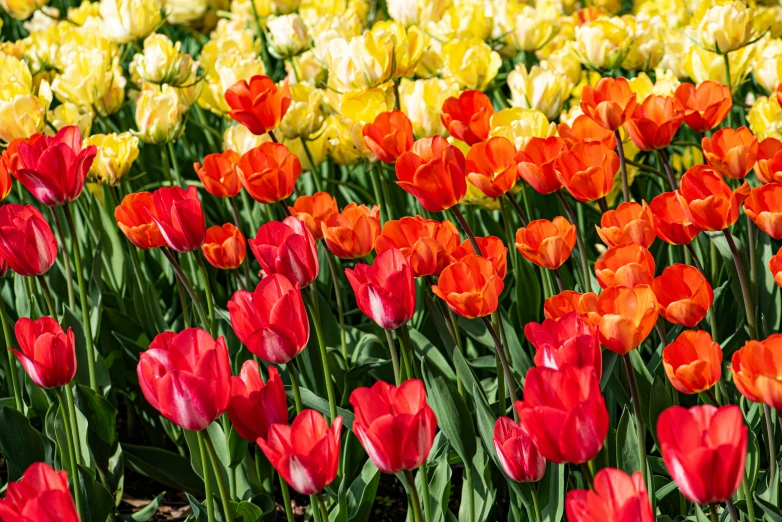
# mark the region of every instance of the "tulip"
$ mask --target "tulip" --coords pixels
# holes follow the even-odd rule
[[[186,190],[176,186],[160,188],[152,194],[155,211],[149,213],[150,217],[157,225],[168,246],[177,252],[183,253],[196,250],[205,242],[206,233],[205,218],[198,195],[196,187],[191,186]]]
[[[163,6],[159,0],[101,0],[99,10],[103,23],[103,27],[107,38],[114,42],[121,43],[133,42],[146,37],[162,23]]]
[[[718,504],[730,498],[738,489],[744,476],[745,463],[747,451],[747,429],[743,422],[741,408],[731,405],[718,408],[710,405],[699,405],[689,409],[678,406],[668,408],[658,417],[657,428],[659,443],[664,462],[677,486],[688,500],[701,504]]]
[[[711,336],[708,332],[701,330],[684,330],[672,344],[667,345],[662,354],[662,361],[667,377],[677,391],[687,394],[696,394],[707,390],[718,383],[722,374],[722,364],[723,354],[719,344],[713,341]]]
[[[494,448],[503,470],[510,479],[519,482],[537,482],[543,478],[546,468],[546,460],[540,453],[524,425],[515,422],[507,417],[499,417],[495,423],[493,437]]]
[[[266,274],[282,274],[292,282],[296,283],[302,288],[307,286],[314,281],[319,272],[317,245],[314,238],[302,221],[290,215],[281,222],[273,221],[266,223],[259,228],[256,238],[249,241],[251,250]]]
[[[23,276],[38,276],[47,272],[56,260],[58,248],[57,241],[49,225],[39,211],[31,205],[5,204],[0,207],[0,255],[14,272]]]
[[[495,198],[502,196],[513,187],[518,176],[518,171],[514,158],[516,151],[514,144],[504,137],[492,137],[488,141],[477,143],[471,147],[466,157],[466,164],[465,169],[468,181],[488,197]]]
[[[84,144],[88,146],[95,145],[97,149],[97,154],[89,172],[90,178],[111,185],[118,185],[128,174],[134,161],[138,158],[139,152],[138,144],[140,139],[128,132],[121,133],[95,134],[85,139]]]
[[[734,382],[739,391],[750,401],[766,404],[774,409],[782,409],[782,364],[779,357],[782,352],[782,334],[773,334],[762,341],[749,341],[740,349],[733,354],[730,367]]]
[[[566,148],[565,141],[559,137],[554,136],[546,138],[532,137],[522,151],[518,152],[515,157],[519,176],[532,186],[532,188],[541,194],[550,194],[560,189],[562,185],[556,175],[554,168],[556,160],[561,152]]]
[[[240,158],[239,154],[231,150],[227,150],[222,153],[213,153],[204,157],[204,162],[203,166],[197,161],[193,166],[195,171],[207,192],[216,197],[222,198],[235,197],[240,191],[242,186],[238,177],[237,168]]]
[[[158,85],[167,84],[172,87],[182,88],[198,81],[197,74],[197,63],[194,63],[193,57],[186,53],[181,51],[181,42],[174,43],[167,35],[156,33],[145,38],[143,45],[143,52],[136,54],[133,60],[132,71],[140,76],[143,81]]]
[[[616,131],[633,115],[637,105],[636,96],[632,90],[628,81],[622,77],[615,79],[608,77],[604,77],[593,87],[586,85],[582,92],[580,106],[585,115],[589,117],[609,131]]]
[[[421,136],[445,135],[449,126],[443,118],[443,108],[448,98],[459,96],[460,90],[458,86],[441,78],[434,77],[412,81],[403,78],[399,83],[398,96],[401,109],[412,122],[414,135]],[[485,132],[488,136],[489,122],[493,110],[489,101],[489,107],[483,107],[476,109],[475,121],[472,120],[473,113],[472,106],[468,104],[467,112],[463,115],[457,115],[454,119],[458,117],[465,127],[465,133],[471,129],[475,132]]]
[[[618,155],[601,142],[597,141],[576,143],[571,149],[562,152],[555,163],[555,172],[560,182],[574,198],[582,202],[591,202],[606,196],[613,186],[614,176],[619,168],[620,164]]]
[[[712,304],[714,296],[711,286],[700,271],[694,267],[682,264],[675,264],[666,268],[660,276],[656,278],[652,284],[652,288],[660,305],[660,314],[671,323],[692,327],[699,323],[705,316]]]
[[[503,280],[497,275],[491,262],[486,258],[471,254],[445,268],[438,279],[438,284],[432,286],[432,291],[445,302],[454,313],[469,319],[486,316],[494,312],[498,306],[498,299],[504,287]]]
[[[602,374],[602,355],[599,342],[597,326],[590,323],[581,318],[578,312],[574,311],[566,314],[556,320],[552,319],[546,319],[540,324],[531,322],[524,326],[524,335],[535,348],[534,362],[536,366],[551,368],[556,370],[568,365],[579,367],[593,367],[599,379]]]
[[[768,267],[775,281],[778,286],[782,287],[782,247],[775,255],[771,256],[769,260]]]
[[[294,490],[303,495],[311,495],[319,492],[336,478],[340,453],[340,444],[342,423],[342,417],[335,417],[330,428],[321,414],[313,410],[304,410],[296,417],[291,425],[275,424],[271,426],[266,439],[258,438],[257,443],[273,467]]]
[[[425,219],[419,216],[407,217],[386,222],[375,243],[375,250],[378,255],[391,248],[399,249],[409,260],[414,277],[431,276],[439,276],[443,269],[451,262],[450,257],[458,248],[460,236],[456,227],[449,221],[445,220],[441,222]]]
[[[407,257],[395,248],[391,248],[376,256],[373,265],[358,263],[353,269],[345,268],[345,274],[355,294],[358,308],[382,328],[388,330],[393,330],[407,323],[412,317],[415,310],[416,296],[415,280]]]
[[[628,19],[617,17],[599,16],[591,20],[587,17],[586,22],[576,27],[575,36],[575,51],[581,61],[592,69],[607,71],[620,67],[625,59],[636,37],[634,27],[633,18]],[[602,112],[610,113],[622,109],[610,106]],[[615,94],[609,91],[608,99],[617,98]]]
[[[593,490],[571,490],[566,497],[566,513],[568,522],[654,522],[655,518],[650,503],[644,479],[640,471],[635,472],[632,476],[628,476],[624,471],[613,468],[603,468],[595,475],[592,486]]]
[[[752,189],[748,197],[745,202],[744,209],[747,216],[763,231],[775,239],[782,239],[782,184],[776,183],[770,183]]]
[[[207,229],[205,242],[201,246],[202,251],[207,261],[216,268],[224,270],[232,270],[238,268],[244,261],[246,254],[246,241],[244,236],[238,228],[232,224],[227,223],[221,226],[214,226]]]
[[[558,321],[562,319],[572,312],[576,312],[582,320],[595,327],[599,321],[599,317],[596,313],[598,296],[594,292],[580,293],[573,291],[566,290],[549,298],[544,301],[544,318]]]
[[[746,126],[735,130],[728,126],[717,131],[710,137],[703,137],[702,142],[702,147],[705,159],[712,168],[727,178],[736,179],[743,179],[749,172],[754,167],[758,153],[758,139]]]
[[[227,413],[233,427],[240,436],[246,440],[253,442],[260,438],[266,438],[270,427],[275,424],[288,424],[288,406],[284,385],[277,369],[271,365],[268,369],[268,380],[264,383],[259,371],[259,364],[254,360],[248,360],[243,363],[239,376],[231,376],[230,399],[228,403]]]
[[[397,387],[379,380],[370,388],[362,387],[355,389],[350,395],[350,404],[354,407],[355,417],[353,430],[375,466],[383,473],[393,474],[418,468],[427,460],[435,437],[437,426],[437,419],[433,411],[426,401],[426,391],[422,381],[415,379],[409,379]]]
[[[68,485],[68,473],[63,470],[58,472],[44,462],[35,462],[29,466],[18,482],[12,482],[7,485],[6,496],[4,500],[0,500],[0,520],[7,522],[79,522],[79,515]]]
[[[285,144],[270,142],[265,142],[242,155],[237,165],[238,176],[241,183],[252,198],[261,203],[269,204],[281,201],[289,197],[293,192],[296,182],[302,171],[302,166],[297,156],[291,152]]]
[[[677,192],[665,192],[655,197],[650,204],[656,235],[662,240],[675,245],[685,245],[690,243],[702,229],[692,222],[679,197]]]
[[[535,265],[552,270],[559,268],[569,258],[576,241],[576,227],[563,217],[557,215],[552,222],[544,219],[532,221],[525,227],[518,229],[516,235],[516,248],[525,258]]]
[[[639,285],[632,288],[622,287],[610,287],[600,294],[597,303],[597,313],[600,317],[599,330],[601,344],[606,348],[619,354],[624,355],[637,348],[648,336],[656,323],[658,316],[658,305],[654,293],[649,285]]]
[[[679,103],[678,111],[687,125],[696,132],[703,133],[714,128],[722,122],[730,111],[732,106],[732,96],[729,88],[717,82],[708,80],[697,85],[690,83],[683,83],[678,86],[674,95]]]
[[[297,198],[293,206],[288,208],[292,215],[303,222],[316,240],[323,238],[323,233],[321,227],[321,223],[327,219],[330,215],[339,213],[336,200],[332,195],[326,192],[317,192],[311,196],[307,195],[303,195]]]
[[[540,110],[550,121],[558,118],[573,88],[573,84],[567,76],[555,71],[551,67],[531,66],[528,70],[526,64],[520,63],[507,75],[506,82],[511,94],[511,106]]]
[[[376,117],[373,123],[367,123],[362,130],[364,143],[381,162],[392,164],[405,152],[411,151],[414,141],[412,124],[409,119],[402,111],[396,111],[384,112]]]
[[[16,323],[14,331],[21,350],[12,350],[34,383],[41,388],[48,389],[66,385],[74,378],[77,367],[75,348],[75,339],[72,329],[68,327],[67,334],[55,319],[44,316],[36,320],[21,317]]]
[[[285,115],[291,102],[291,97],[286,78],[280,89],[268,76],[256,75],[251,78],[248,84],[247,80],[239,80],[225,91],[225,100],[230,108],[229,114],[232,119],[245,126],[255,135],[262,135],[275,129]]]
[[[340,213],[331,214],[321,222],[321,229],[327,248],[336,256],[343,259],[355,259],[364,257],[371,252],[376,239],[380,233],[381,227],[379,219],[379,208],[374,205],[371,209],[364,205],[359,205],[350,202]]]
[[[581,368],[566,366],[559,370],[537,367],[531,368],[526,374],[524,400],[515,403],[521,424],[525,427],[543,457],[557,464],[567,463],[578,464],[587,462],[596,457],[603,445],[609,429],[609,417],[594,369],[589,367]]]
[[[309,339],[310,327],[299,285],[291,282],[282,274],[272,274],[261,280],[253,292],[242,290],[237,291],[228,302],[227,306],[233,330],[239,340],[255,355],[267,362],[278,364],[285,364],[289,362],[305,348]]]
[[[682,178],[680,191],[678,193],[681,203],[691,221],[704,230],[713,231],[720,231],[729,227],[738,220],[740,207],[749,195],[751,189],[746,181],[734,192],[716,171],[705,165],[696,165],[688,170]]]
[[[216,340],[207,332],[198,328],[188,328],[179,333],[165,331],[154,338],[148,350],[140,355],[137,370],[139,384],[145,399],[165,418],[186,430],[197,431],[204,429],[225,412],[229,402],[231,369],[227,346],[222,336]]]
[[[491,117],[494,113],[494,108],[489,98],[482,92],[473,90],[463,91],[458,97],[451,97],[446,100],[442,107],[441,119],[443,124],[452,136],[470,145],[487,140],[489,134]]]
[[[633,287],[637,285],[652,285],[655,269],[654,257],[646,248],[636,243],[628,243],[610,249],[599,259],[595,263],[595,271],[598,282],[603,289],[615,286]]]
[[[15,173],[16,178],[40,202],[49,206],[60,206],[74,200],[81,194],[87,174],[97,153],[97,148],[93,145],[82,149],[82,138],[78,127],[71,126],[62,128],[54,137],[34,135],[29,141],[18,144],[19,166]]]
[[[633,202],[625,202],[621,204],[614,210],[610,210],[602,214],[600,227],[596,227],[601,240],[609,247],[614,247],[628,243],[636,243],[646,248],[650,247],[655,238],[655,230],[653,213],[649,206],[644,201],[640,204]]]
[[[646,97],[641,104],[637,104],[631,116],[626,123],[626,129],[633,142],[640,150],[645,151],[664,149],[670,144],[682,123],[682,119],[677,110],[677,100],[672,97],[660,96],[652,94]]]
[[[583,141],[598,141],[603,143],[607,147],[612,150],[616,148],[616,138],[614,132],[607,129],[585,114],[581,114],[575,118],[571,124],[565,122],[558,124],[558,131],[559,137],[565,141],[567,147],[570,148],[576,144]]]
[[[6,159],[4,154],[3,157],[0,157],[0,202],[2,202],[8,195],[11,192],[12,186],[11,166],[7,164]]]
[[[165,246],[166,242],[155,220],[152,216],[156,216],[156,212],[152,193],[146,192],[130,193],[123,198],[122,202],[115,208],[114,215],[119,228],[132,244],[138,248],[149,249]]]
[[[442,44],[439,54],[443,62],[439,72],[441,77],[448,82],[457,84],[461,89],[482,91],[487,89],[502,65],[502,59],[498,53],[491,48],[486,42],[479,38],[457,38],[448,40]]]
[[[159,144],[166,143],[178,137],[184,129],[183,119],[184,115],[184,108],[181,104],[178,91],[166,83],[159,88],[151,88],[143,89],[136,100],[135,119],[139,130],[137,134],[142,141],[152,144]]]
[[[475,237],[475,239],[480,251],[480,255],[491,263],[495,272],[499,278],[504,280],[507,273],[507,256],[508,250],[501,239],[495,236],[488,236],[484,237]],[[451,256],[451,262],[459,261],[466,256],[471,255],[475,253],[472,244],[469,239],[465,239],[453,253]]]
[[[772,137],[768,137],[759,143],[755,167],[755,171],[758,181],[765,184],[782,182],[782,141]]]
[[[742,48],[750,43],[756,35],[754,34],[753,25],[755,10],[740,2],[729,2],[724,4],[714,5],[702,14],[695,34],[696,44],[705,49],[718,54],[725,54]]]
[[[308,49],[312,42],[305,23],[300,15],[295,13],[272,17],[266,23],[269,52],[274,57],[281,60],[288,60],[300,54]]]
[[[396,162],[397,184],[404,190],[414,196],[423,207],[431,212],[439,212],[453,207],[465,196],[467,188],[465,168],[465,159],[461,151],[439,135],[429,138],[424,138],[415,142],[410,152],[403,153]]]

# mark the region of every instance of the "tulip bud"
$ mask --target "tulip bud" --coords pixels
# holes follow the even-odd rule
[[[259,438],[265,439],[271,426],[278,424],[288,424],[288,405],[283,382],[277,369],[271,365],[268,369],[268,378],[265,384],[260,374],[258,363],[252,359],[244,362],[241,368],[240,375],[231,377],[231,393],[227,412],[232,425],[242,438],[253,443]]]
[[[146,143],[156,144],[165,143],[177,138],[184,128],[179,100],[176,90],[168,85],[162,85],[160,89],[144,89],[137,98],[135,116],[137,125],[139,129],[136,134]]]
[[[47,389],[63,386],[69,383],[75,376],[77,365],[75,349],[75,338],[71,327],[65,332],[56,320],[48,316],[44,316],[34,321],[28,318],[20,318],[16,323],[14,331],[21,350],[12,350],[30,377],[37,386]]]
[[[90,170],[90,175],[98,182],[116,185],[128,174],[133,163],[139,154],[138,145],[138,138],[128,132],[92,135],[84,141],[86,145],[95,145],[97,149],[97,154]]]
[[[18,482],[8,482],[5,499],[0,505],[0,515],[7,520],[20,521],[24,520],[47,521],[52,520],[52,511],[56,509],[56,521],[61,522],[79,522],[80,518],[69,488],[67,471],[56,471],[45,462],[35,462],[28,467]]]
[[[245,237],[235,225],[227,223],[222,226],[214,226],[207,229],[205,242],[201,246],[202,251],[207,261],[216,268],[224,270],[232,270],[238,268],[242,263],[246,256],[246,244]]]
[[[723,353],[719,344],[713,341],[711,336],[708,332],[701,330],[684,330],[674,342],[665,347],[662,354],[662,361],[667,376],[672,385],[681,393],[690,394],[696,394],[707,390],[718,383],[722,375],[722,367]]]
[[[249,241],[251,249],[266,275],[275,274],[281,274],[304,289],[316,279],[319,272],[319,264],[317,246],[314,238],[303,222],[295,217],[289,216],[281,222],[271,221],[261,226],[258,231],[255,238]]]

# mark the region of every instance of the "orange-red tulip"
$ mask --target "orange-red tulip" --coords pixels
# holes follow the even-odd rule
[[[627,243],[636,243],[647,248],[652,244],[655,238],[654,218],[650,208],[644,201],[640,204],[633,202],[625,202],[621,204],[614,210],[610,210],[602,214],[600,227],[596,227],[598,234],[603,242],[609,247],[613,247]]]
[[[562,185],[555,173],[554,165],[559,155],[566,147],[564,140],[559,137],[554,136],[547,138],[532,137],[524,149],[516,154],[515,160],[517,164],[518,175],[531,185],[533,189],[542,194],[549,194],[561,189]]]
[[[606,348],[619,354],[624,355],[637,348],[647,337],[654,327],[658,317],[658,306],[654,293],[649,285],[639,285],[632,288],[615,286],[607,289],[598,297],[597,308],[597,313],[600,317],[599,329],[601,344]]]
[[[44,316],[35,320],[25,317],[20,318],[15,325],[15,333],[20,350],[11,349],[31,379],[38,387],[49,389],[66,385],[74,378],[77,370],[76,345],[74,333],[69,326],[66,333],[59,323],[51,317]]]
[[[471,147],[466,156],[466,171],[468,181],[488,197],[493,198],[500,197],[513,187],[518,177],[518,170],[514,158],[516,151],[514,144],[505,137],[492,137],[488,141],[477,143]]]
[[[441,115],[441,121],[452,136],[471,145],[483,141],[488,137],[491,126],[490,122],[495,110],[490,100],[483,92],[472,90],[461,92],[458,98],[450,97],[443,104]]]
[[[598,297],[596,293],[592,292],[583,293],[567,290],[549,298],[544,301],[544,317],[558,321],[572,312],[577,312],[580,318],[591,325],[596,326],[599,321],[599,316],[596,315]]]
[[[485,237],[475,237],[476,241],[480,250],[480,255],[490,261],[497,275],[504,280],[507,272],[507,257],[508,249],[500,238],[493,236],[487,236]],[[456,262],[469,255],[476,254],[469,240],[465,239],[453,253],[451,256],[451,262]]]
[[[701,272],[697,268],[683,264],[675,264],[666,268],[660,276],[651,284],[660,307],[660,314],[670,322],[676,324],[681,324],[688,327],[693,327],[703,319],[712,305],[714,297],[712,288]]]
[[[607,129],[585,114],[581,114],[573,120],[572,125],[565,122],[558,124],[558,134],[565,142],[568,147],[571,147],[577,143],[584,141],[599,141],[605,144],[608,148],[613,149],[616,147],[616,138],[614,133]]]
[[[776,96],[778,104],[782,107],[782,83],[780,83],[777,88],[776,92]]]
[[[229,222],[221,226],[212,226],[206,230],[206,240],[201,246],[202,252],[209,263],[216,268],[226,270],[230,270],[238,268],[242,263],[246,256],[246,241],[244,236],[238,228]]]
[[[655,263],[653,255],[644,247],[636,243],[629,243],[608,249],[603,256],[595,262],[595,271],[598,282],[603,289],[615,286],[633,287],[639,285],[651,285],[653,280],[655,271]]]
[[[327,247],[336,256],[343,259],[354,259],[364,257],[370,253],[381,230],[378,207],[374,205],[371,209],[364,205],[359,205],[351,203],[340,212],[331,214],[321,222],[321,230]]]
[[[731,362],[731,372],[737,388],[748,400],[765,404],[776,410],[782,409],[782,334],[776,333],[761,341],[750,340],[740,349],[733,354]]]
[[[135,246],[142,249],[158,248],[167,244],[156,222],[152,217],[156,212],[152,194],[148,192],[129,193],[115,209],[114,214],[119,228],[131,242]]]
[[[682,178],[681,187],[678,193],[683,206],[691,221],[704,230],[715,231],[721,231],[735,223],[739,216],[739,210],[745,199],[749,196],[750,190],[749,184],[745,181],[738,189],[732,191],[720,174],[708,166],[704,165],[696,165],[688,170]]]
[[[562,152],[555,163],[555,171],[559,180],[562,184],[574,198],[582,202],[591,202],[606,196],[610,191],[613,185],[614,177],[619,168],[620,164],[618,155],[601,142],[597,141],[576,143],[571,149]]]
[[[772,137],[768,137],[758,144],[758,149],[757,158],[755,166],[755,172],[758,180],[762,183],[782,182],[782,141]]]
[[[445,268],[439,277],[437,285],[432,286],[433,292],[439,297],[444,300],[450,309],[459,315],[469,319],[486,316],[494,312],[498,306],[498,299],[504,287],[503,280],[497,275],[491,262],[482,256],[469,255]]]
[[[386,222],[380,235],[375,242],[375,250],[378,255],[392,247],[398,249],[409,258],[414,277],[429,276],[438,276],[451,261],[450,256],[459,246],[460,237],[457,228],[449,221],[445,220],[441,222],[425,219],[419,216],[407,217]]]
[[[770,183],[752,189],[744,205],[744,209],[747,216],[763,231],[772,237],[777,240],[782,239],[782,184],[776,183]]]
[[[623,77],[616,79],[605,77],[598,82],[594,88],[588,85],[583,88],[580,105],[583,112],[607,130],[615,131],[625,123],[634,112],[637,103],[635,94],[631,89],[629,82]]]
[[[660,96],[652,94],[644,99],[642,103],[637,105],[631,117],[626,123],[626,129],[631,139],[640,150],[646,151],[664,149],[670,144],[682,123],[682,118],[677,112],[677,102],[675,98],[668,96]]]
[[[283,83],[280,89],[268,76],[256,75],[251,78],[249,84],[246,80],[241,80],[232,85],[225,93],[225,100],[231,109],[228,113],[232,119],[244,125],[255,135],[262,135],[276,128],[286,113],[291,103],[291,96],[287,79]]]
[[[629,476],[623,470],[612,468],[603,468],[594,476],[593,489],[587,490],[578,489],[569,491],[566,497],[566,510],[568,522],[650,522],[655,521],[643,475],[639,470]]]
[[[715,127],[722,122],[731,109],[732,105],[732,96],[729,87],[714,81],[705,81],[696,86],[690,83],[682,83],[676,90],[674,95],[679,103],[678,110],[687,125],[696,132],[702,133]]]
[[[692,222],[677,192],[665,192],[655,197],[651,202],[650,207],[653,217],[655,232],[659,238],[671,244],[680,245],[689,244],[702,229]]]
[[[532,221],[527,226],[517,230],[515,244],[518,251],[528,260],[538,266],[549,269],[557,269],[569,258],[576,241],[576,228],[565,218],[557,215],[552,222],[545,219]]]
[[[7,164],[6,160],[4,156],[0,156],[0,201],[3,201],[7,197],[11,190],[12,186],[12,178],[10,168]]]
[[[287,146],[281,143],[265,142],[243,154],[237,166],[238,176],[241,183],[253,199],[261,203],[269,204],[278,202],[287,198],[292,194],[295,184],[302,171],[302,167],[300,161],[296,155],[290,152]]]
[[[297,198],[293,206],[288,208],[292,215],[302,221],[310,231],[316,240],[322,239],[323,235],[321,227],[321,223],[331,215],[339,212],[336,200],[332,195],[326,192],[318,192],[311,196],[307,195],[303,195]]]
[[[364,144],[374,153],[380,161],[390,164],[394,163],[401,154],[410,150],[414,142],[412,123],[403,112],[397,110],[389,112],[383,112],[376,117],[373,123],[366,123],[362,130]]]
[[[237,165],[240,158],[239,154],[232,150],[227,150],[221,153],[215,153],[205,156],[203,166],[199,162],[194,163],[194,169],[207,192],[214,196],[222,198],[237,196],[241,189],[241,184],[237,172]]]
[[[782,287],[782,248],[774,255],[769,259],[768,267],[775,281],[778,286]]]
[[[755,165],[758,152],[758,138],[746,126],[735,129],[725,127],[714,133],[712,137],[705,137],[701,140],[704,157],[710,166],[724,176],[733,179],[743,179]]]
[[[4,500],[0,498],[0,519],[4,522],[80,522],[79,514],[68,484],[68,474],[65,470],[57,471],[44,462],[35,462],[28,467],[18,482],[8,482]]]
[[[453,207],[465,196],[467,187],[464,156],[460,150],[449,143],[441,135],[417,140],[410,151],[403,153],[396,162],[397,184],[404,190],[414,196],[423,207],[431,212],[439,212]]]
[[[670,343],[663,351],[662,360],[667,377],[677,391],[687,394],[696,394],[709,389],[720,381],[722,373],[722,367],[723,353],[718,343],[714,342],[710,334],[702,330],[684,330],[671,345]]]

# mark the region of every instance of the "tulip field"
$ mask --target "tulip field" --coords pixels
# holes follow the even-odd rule
[[[778,0],[38,0],[0,0],[0,412],[0,522],[781,522],[782,360],[782,6]]]

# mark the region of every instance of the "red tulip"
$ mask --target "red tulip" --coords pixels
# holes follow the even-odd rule
[[[477,143],[471,147],[467,154],[465,171],[469,182],[489,198],[497,198],[509,191],[515,184],[518,177],[518,171],[515,160],[516,150],[514,144],[506,138],[498,136],[490,138],[487,142]]]
[[[566,496],[566,510],[568,522],[654,522],[655,518],[652,511],[644,479],[640,471],[636,472],[631,476],[618,469],[612,468],[603,468],[596,474],[593,481],[592,490],[571,490]]]
[[[397,184],[404,190],[414,196],[423,207],[431,212],[439,212],[453,207],[465,196],[467,189],[465,166],[465,159],[461,151],[440,136],[435,136],[416,140],[411,151],[403,153],[396,162]]]
[[[776,284],[782,288],[782,247],[777,253],[771,256],[768,263],[768,267]]]
[[[7,263],[4,258],[0,255],[0,278],[4,277],[7,273],[9,269],[9,267]]]
[[[253,292],[242,290],[237,291],[227,304],[234,333],[250,352],[267,362],[278,364],[285,364],[291,360],[305,348],[309,339],[310,327],[299,285],[293,283],[281,274],[272,274],[261,280]]]
[[[238,177],[241,183],[253,199],[261,203],[268,204],[279,202],[287,198],[293,193],[294,187],[302,171],[302,167],[299,158],[289,150],[287,146],[281,143],[265,142],[251,149],[241,156],[237,166]]]
[[[426,391],[422,381],[415,379],[409,379],[397,387],[379,380],[370,388],[363,387],[355,389],[350,395],[350,404],[354,407],[355,417],[353,430],[375,466],[383,473],[393,474],[402,471],[416,469],[426,461],[432,446],[437,428],[437,419],[433,411],[426,401]]]
[[[0,201],[3,201],[8,195],[11,191],[12,187],[12,178],[10,168],[12,168],[8,165],[4,153],[0,158]]]
[[[744,208],[746,215],[763,231],[775,239],[782,239],[782,184],[776,183],[771,183],[751,189],[749,197],[745,200]]]
[[[532,186],[532,188],[541,194],[550,194],[562,188],[562,184],[557,177],[554,168],[555,163],[560,153],[567,148],[565,142],[561,137],[552,136],[547,138],[534,137],[529,140],[523,150],[518,152],[515,157],[519,176]]]
[[[216,340],[207,332],[198,328],[189,328],[179,333],[165,332],[158,335],[151,343],[149,349],[140,355],[137,370],[140,387],[145,398],[165,418],[186,430],[197,431],[204,429],[226,411],[230,396],[230,382],[231,370],[227,346],[222,336]]]
[[[409,258],[414,277],[433,275],[438,276],[447,265],[451,263],[450,257],[459,247],[460,238],[458,230],[449,220],[442,221],[428,220],[418,216],[407,216],[400,219],[386,222],[375,243],[375,250],[378,255],[391,248],[396,248]]]
[[[255,239],[249,240],[250,248],[266,274],[280,274],[303,288],[313,282],[319,273],[319,266],[317,246],[314,238],[302,221],[290,215],[281,222],[271,221],[263,225],[259,229]]]
[[[286,113],[291,103],[291,96],[288,84],[287,77],[280,89],[268,76],[256,75],[251,78],[249,82],[241,80],[232,85],[225,93],[225,100],[231,109],[228,113],[232,119],[244,125],[255,135],[262,135],[276,128]]]
[[[666,268],[661,275],[653,281],[652,288],[660,305],[660,314],[671,323],[693,327],[703,319],[712,305],[714,297],[712,288],[701,272],[697,268],[683,264],[675,264]]]
[[[380,161],[389,164],[394,163],[401,154],[410,150],[414,142],[412,123],[403,112],[396,110],[394,111],[381,113],[375,118],[374,122],[365,124],[362,131],[364,143]]]
[[[92,145],[82,149],[82,136],[77,126],[65,126],[52,137],[37,135],[18,145],[19,165],[15,175],[19,182],[28,189],[37,200],[48,206],[60,206],[76,199],[82,192],[85,180],[97,152],[97,147]]]
[[[659,238],[671,244],[680,245],[689,244],[692,240],[702,229],[692,222],[677,192],[665,192],[652,199],[650,206],[654,219],[655,232]]]
[[[745,199],[749,196],[750,190],[749,184],[745,181],[735,192],[716,171],[705,165],[696,165],[688,170],[682,178],[680,191],[678,192],[681,203],[691,221],[704,230],[713,231],[721,231],[730,226],[737,221],[740,208]]]
[[[242,365],[240,376],[231,376],[231,389],[227,412],[232,425],[239,435],[246,440],[253,442],[260,438],[266,438],[270,427],[275,424],[288,424],[288,405],[283,382],[277,369],[271,365],[268,369],[269,376],[265,384],[260,374],[258,362],[251,360],[246,360]]]
[[[313,410],[304,410],[294,420],[291,426],[276,424],[270,428],[266,439],[260,438],[256,441],[274,468],[294,490],[304,495],[311,495],[319,492],[336,478],[339,463],[342,417],[336,417],[330,428],[321,414]]]
[[[21,350],[12,350],[34,383],[39,387],[48,389],[68,384],[75,376],[77,365],[75,350],[75,339],[72,329],[68,327],[67,334],[55,319],[44,316],[36,320],[21,317],[16,323],[14,331]]]
[[[181,253],[196,250],[204,243],[206,235],[205,218],[198,195],[196,187],[190,186],[186,191],[178,186],[160,188],[153,193],[153,198],[155,213],[150,213],[150,217],[158,226],[163,237],[170,248]]]
[[[717,408],[709,404],[687,408],[676,406],[666,409],[658,418],[657,433],[664,462],[676,484],[687,499],[698,504],[720,504],[737,492],[743,478],[747,451],[747,429],[743,422],[741,409],[737,406],[730,405]]]
[[[222,226],[214,226],[207,229],[205,242],[201,246],[202,252],[209,263],[216,268],[226,270],[230,270],[238,268],[242,263],[246,256],[246,241],[244,236],[238,228],[232,224],[227,223]]]
[[[452,97],[448,98],[443,105],[441,115],[442,122],[452,136],[471,145],[486,140],[489,134],[491,117],[494,113],[494,108],[489,98],[483,92],[472,90],[461,92],[458,98]]]
[[[166,240],[163,236],[153,216],[157,217],[152,193],[146,192],[139,192],[126,195],[120,204],[115,208],[114,215],[119,228],[132,244],[138,248],[145,249],[151,249],[166,246]]]
[[[416,295],[415,280],[408,260],[397,248],[391,248],[376,256],[373,265],[358,263],[353,269],[345,268],[345,274],[355,294],[359,309],[381,327],[387,330],[393,330],[408,322],[415,311]]]
[[[546,468],[546,460],[540,453],[537,447],[523,425],[515,422],[507,417],[499,417],[495,423],[493,437],[494,448],[498,459],[506,475],[512,480],[519,482],[536,482],[543,478]]]
[[[499,278],[504,279],[507,273],[507,258],[508,250],[501,239],[495,236],[487,236],[483,237],[474,237],[479,248],[481,257],[487,259],[492,265],[496,274]],[[475,254],[475,252],[469,239],[465,239],[451,255],[451,263],[462,260],[466,256]]]
[[[36,462],[29,466],[18,482],[8,483],[5,499],[0,501],[0,521],[5,522],[79,522],[79,516],[68,486],[68,475],[66,471],[56,471],[44,462]]]
[[[217,197],[223,198],[236,196],[241,191],[241,185],[237,173],[237,167],[240,157],[238,153],[232,150],[227,150],[221,153],[213,153],[204,157],[204,162],[203,167],[199,162],[194,163],[194,170],[203,184],[206,191]]]
[[[5,204],[0,207],[0,255],[14,272],[23,276],[37,276],[46,273],[55,262],[58,248],[57,241],[49,225],[39,211],[31,205]]]
[[[540,324],[531,322],[524,327],[524,335],[535,348],[534,362],[536,366],[554,369],[560,369],[568,365],[579,367],[593,367],[599,379],[602,374],[602,358],[597,327],[583,320],[576,311],[565,314],[559,320],[547,319]]]

